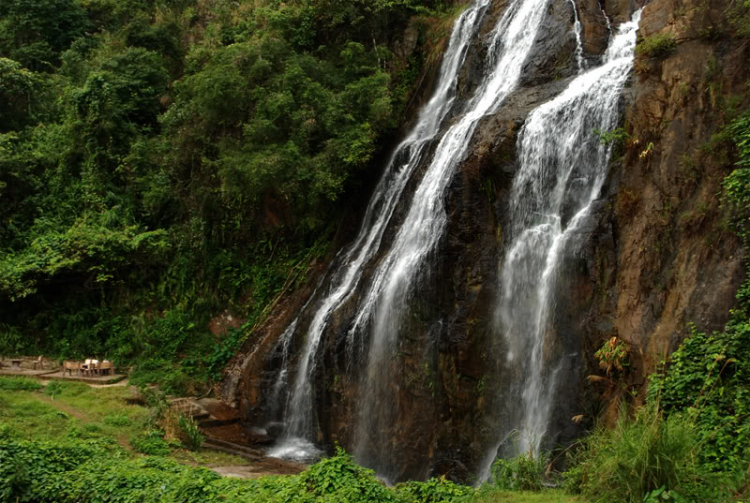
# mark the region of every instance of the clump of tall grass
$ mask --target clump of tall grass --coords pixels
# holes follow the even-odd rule
[[[721,502],[721,491],[727,487],[722,480],[727,475],[712,472],[701,465],[698,455],[701,446],[699,433],[693,423],[687,416],[676,414],[665,417],[656,405],[652,404],[642,408],[631,418],[624,408],[614,428],[601,427],[583,440],[582,448],[573,456],[571,469],[563,475],[567,489],[582,493],[594,501],[612,503],[639,503],[655,491],[664,490],[690,500],[702,501],[708,499]]]
[[[547,455],[542,455],[535,457],[532,452],[517,455],[515,458],[505,459],[499,458],[492,464],[490,482],[499,489],[510,490],[539,491],[542,489],[549,459]]]
[[[0,390],[5,391],[35,391],[41,389],[42,387],[38,380],[20,376],[4,376],[0,378]]]

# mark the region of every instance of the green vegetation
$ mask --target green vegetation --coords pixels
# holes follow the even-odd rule
[[[47,502],[81,501],[94,495],[97,501],[185,502],[295,502],[397,503],[455,501],[473,490],[442,480],[424,484],[424,491],[415,500],[414,484],[390,489],[381,484],[371,472],[352,463],[350,457],[341,452],[336,456],[322,461],[298,476],[269,477],[253,480],[225,479],[207,469],[188,467],[160,457],[129,458],[122,450],[93,441],[77,444],[11,441],[0,445],[0,492],[3,501],[13,500]]]
[[[0,497],[3,501],[70,502],[88,500],[94,495],[96,501],[185,502],[254,502],[377,503],[502,502],[531,503],[572,502],[580,500],[556,491],[537,493],[514,493],[497,491],[487,486],[477,491],[469,487],[456,485],[443,479],[435,479],[422,483],[411,482],[388,488],[377,479],[372,471],[355,465],[349,456],[341,451],[336,456],[323,460],[298,476],[272,476],[251,480],[224,478],[209,470],[184,466],[172,460],[156,457],[132,458],[119,448],[96,441],[81,443],[65,443],[10,441],[0,444]]]
[[[643,502],[651,492],[664,488],[687,499],[682,501],[721,501],[726,498],[726,487],[718,483],[723,481],[721,476],[705,468],[698,459],[701,448],[698,431],[689,420],[678,415],[665,417],[653,405],[640,410],[632,420],[624,410],[614,428],[600,428],[583,440],[583,448],[578,452],[572,469],[565,473],[566,485],[568,489],[581,492],[594,501],[609,502]]]
[[[196,447],[195,451],[182,449],[169,422],[170,410],[164,408],[163,394],[147,392],[144,396],[150,407],[131,405],[125,399],[132,397],[132,388],[122,387],[94,388],[80,383],[50,382],[42,391],[32,379],[0,377],[0,457],[0,501],[158,501],[327,502],[363,503],[368,502],[419,503],[477,502],[556,503],[581,502],[580,498],[553,491],[520,492],[507,490],[495,479],[478,490],[452,483],[442,478],[419,482],[407,482],[388,489],[368,470],[358,466],[343,452],[322,461],[298,476],[280,476],[251,480],[221,478],[216,473],[196,466],[222,466],[248,464],[245,459]],[[525,480],[534,480],[535,490],[541,487],[543,463],[524,457],[507,464]],[[497,463],[495,473],[503,470]]]
[[[133,396],[133,388],[117,386],[104,388],[93,388],[83,383],[51,381],[42,388],[38,380],[2,376],[0,380],[0,444],[8,440],[19,441],[31,440],[58,443],[70,443],[94,441],[113,446],[118,445],[138,452],[171,457],[187,464],[216,465],[239,465],[247,463],[243,458],[201,449],[202,437],[192,421],[188,421],[189,425],[167,425],[162,422],[164,415],[155,408],[129,404],[127,400]],[[164,439],[168,436],[164,429],[169,429],[169,440]],[[182,427],[188,428],[188,432],[183,434]]]
[[[750,1],[744,0],[744,1],[733,2],[729,15],[729,19],[731,24],[734,28],[737,35],[745,38],[750,37]]]
[[[548,459],[544,456],[534,457],[530,452],[510,459],[498,459],[493,463],[491,471],[492,483],[498,488],[508,490],[537,491],[541,490],[548,464]]]
[[[25,377],[16,377],[8,376],[0,379],[0,390],[5,391],[35,391],[41,389],[42,387],[38,380]]]
[[[669,33],[662,33],[658,34],[655,34],[648,37],[637,44],[636,52],[650,58],[665,58],[673,52],[676,46],[676,41],[673,35]]]
[[[692,327],[690,335],[649,380],[647,403],[632,417],[624,410],[614,428],[599,428],[583,440],[581,447],[572,457],[570,470],[564,474],[568,490],[578,491],[593,501],[611,502],[694,501],[735,501],[748,491],[747,478],[750,468],[750,321],[750,280],[746,280],[737,293],[738,305],[724,331],[707,334]],[[712,143],[729,143],[736,151],[738,167],[723,180],[723,203],[730,211],[733,224],[745,247],[749,244],[748,224],[750,217],[750,111],[731,111],[728,123],[712,136]],[[627,368],[628,350],[612,339],[596,353],[608,376]],[[706,211],[696,207],[695,214]]]
[[[0,244],[0,354],[44,354],[59,358],[108,357],[121,366],[135,365],[137,382],[160,382],[169,393],[192,393],[216,376],[279,292],[304,282],[307,265],[325,253],[346,208],[362,200],[361,190],[376,176],[377,157],[402,120],[423,72],[440,51],[444,29],[459,10],[455,2],[432,0],[303,0],[219,1],[9,0],[0,9]],[[242,330],[216,336],[208,331],[208,320],[228,309],[246,323]],[[396,55],[389,49],[413,18],[419,34],[415,52]]]

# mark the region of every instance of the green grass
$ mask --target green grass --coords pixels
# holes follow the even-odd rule
[[[31,391],[41,389],[42,387],[38,380],[26,377],[4,376],[0,380],[0,390],[7,391],[15,391],[24,390]]]
[[[600,428],[582,440],[583,448],[578,451],[571,470],[565,473],[566,484],[569,489],[578,491],[592,500],[603,503],[640,503],[654,491],[662,489],[675,492],[689,501],[724,501],[729,499],[733,481],[731,475],[711,471],[701,464],[699,454],[703,447],[696,426],[688,416],[675,414],[665,417],[655,405],[648,405],[639,410],[632,419],[624,409],[614,428]]]
[[[553,489],[544,490],[539,492],[521,491],[511,491],[496,489],[486,486],[478,491],[475,497],[471,498],[471,503],[585,503],[586,501],[582,497],[568,494],[561,490]]]
[[[151,412],[147,407],[128,404],[125,400],[132,396],[132,388],[124,387],[93,388],[83,383],[51,381],[44,388],[38,380],[21,377],[8,377],[2,376],[0,382],[0,433],[16,440],[50,441],[85,440],[96,439],[118,444],[130,450],[130,441],[140,436],[148,429]],[[247,465],[248,461],[240,457],[203,449],[193,452],[174,446],[168,456],[182,463],[197,466],[214,466]]]
[[[70,426],[76,422],[69,416],[51,405],[41,402],[35,393],[22,391],[4,392],[0,400],[0,427],[6,426],[8,433],[15,438],[28,440],[37,439],[48,439],[52,440],[64,438]]]

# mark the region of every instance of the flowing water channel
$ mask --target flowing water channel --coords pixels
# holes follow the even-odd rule
[[[636,11],[630,22],[622,24],[613,35],[600,65],[577,77],[559,96],[535,109],[528,117],[520,133],[517,146],[519,169],[514,179],[509,207],[511,214],[511,241],[501,269],[501,295],[497,323],[508,348],[503,356],[514,370],[511,395],[519,405],[508,424],[498,426],[500,442],[490,450],[485,465],[485,475],[501,444],[512,442],[510,452],[538,454],[545,445],[545,435],[552,411],[557,378],[564,357],[554,350],[555,329],[553,322],[558,274],[567,246],[589,214],[593,203],[600,195],[611,153],[611,145],[604,144],[597,133],[615,130],[619,117],[619,100],[632,68],[640,11]]]
[[[320,453],[315,445],[315,374],[321,342],[334,312],[351,299],[358,302],[348,330],[347,346],[363,348],[354,439],[356,460],[388,479],[398,454],[375,446],[400,418],[392,405],[395,383],[390,366],[407,307],[428,267],[428,259],[448,226],[443,196],[454,173],[464,158],[477,125],[483,117],[495,113],[517,86],[545,16],[548,0],[512,0],[487,36],[478,37],[490,0],[475,0],[456,20],[431,99],[421,110],[408,136],[394,150],[369,203],[356,240],[338,254],[310,300],[280,338],[277,349],[282,356],[272,398],[284,415],[284,430],[270,455],[307,461]],[[559,361],[545,351],[547,338],[555,336],[551,324],[557,270],[568,239],[589,211],[604,182],[611,148],[600,143],[593,130],[609,131],[618,124],[618,100],[632,65],[638,14],[613,35],[601,65],[577,77],[559,97],[537,108],[528,118],[518,139],[519,169],[514,181],[511,204],[512,239],[501,270],[501,298],[496,321],[508,348],[504,358],[519,370],[508,384],[518,406],[507,423],[498,426],[498,438],[504,440],[515,430],[517,451],[539,453],[549,419]],[[456,84],[470,44],[486,44],[483,76],[469,100],[456,103]],[[406,204],[404,215],[393,232],[393,243],[382,251],[382,240],[398,206]],[[580,44],[580,25],[574,3],[578,72],[586,69]],[[421,178],[409,198],[404,190],[419,166]],[[292,355],[293,341],[302,338],[300,355]],[[500,442],[489,451],[485,469],[497,453]]]
[[[395,149],[369,203],[359,232],[353,244],[339,254],[332,269],[318,288],[326,290],[319,300],[313,300],[301,310],[315,309],[313,319],[306,329],[304,349],[287,399],[285,428],[280,443],[269,453],[273,456],[304,460],[315,457],[318,453],[313,441],[314,426],[314,375],[317,352],[331,314],[351,296],[362,278],[364,267],[378,250],[384,232],[408,182],[429,146],[439,132],[454,103],[458,76],[468,48],[478,31],[480,22],[490,0],[477,0],[461,14],[454,25],[447,49],[443,59],[432,97],[420,110],[415,125],[405,139]],[[286,380],[289,373],[291,339],[298,333],[299,317],[296,318],[281,337],[283,361],[274,392],[279,400],[288,384]]]
[[[484,76],[462,114],[442,137],[435,150],[434,156],[417,188],[408,212],[387,255],[381,261],[362,300],[350,337],[369,336],[369,353],[359,401],[355,454],[359,462],[388,477],[397,461],[397,453],[373,445],[384,445],[389,440],[381,437],[388,434],[397,419],[397,412],[391,405],[395,402],[393,375],[390,365],[405,313],[404,309],[415,292],[415,286],[430,254],[444,233],[447,221],[443,195],[448,184],[469,147],[471,139],[480,119],[495,112],[519,83],[524,65],[532,49],[545,14],[547,0],[514,0],[507,8],[490,35]]]

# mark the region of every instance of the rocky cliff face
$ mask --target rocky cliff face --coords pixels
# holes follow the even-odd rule
[[[554,324],[566,358],[568,381],[560,385],[556,415],[550,428],[556,441],[567,442],[580,431],[570,417],[582,414],[591,422],[604,404],[611,414],[619,397],[613,391],[586,384],[584,376],[598,372],[593,354],[603,342],[614,335],[630,343],[635,371],[630,382],[636,389],[660,358],[686,335],[688,322],[708,331],[723,327],[742,276],[740,244],[726,228],[717,192],[731,162],[727,145],[714,137],[729,103],[747,82],[750,48],[714,31],[725,27],[726,0],[653,1],[644,8],[639,38],[668,34],[675,42],[674,50],[660,57],[638,54],[631,86],[622,100],[623,127],[629,136],[610,165],[609,177],[594,213],[564,260]],[[497,297],[499,265],[507,246],[508,194],[516,168],[516,138],[528,112],[560,93],[576,70],[572,3],[556,0],[549,3],[543,36],[527,65],[523,83],[496,115],[485,118],[474,136],[471,148],[445,195],[450,223],[412,302],[391,370],[397,377],[396,408],[399,418],[390,432],[380,432],[381,450],[399,452],[398,480],[446,473],[452,479],[468,481],[478,470],[506,409],[513,406],[498,384],[512,369],[503,369],[496,356],[504,352],[492,316]],[[238,406],[248,425],[265,426],[282,419],[269,391],[280,364],[276,341],[310,295],[327,268],[318,263],[305,287],[283,299],[230,365],[223,390],[226,399]],[[345,337],[359,293],[337,311],[324,336],[316,382],[317,440],[324,445],[352,446],[361,361],[345,349]],[[595,64],[607,44],[608,27],[627,20],[638,6],[628,1],[577,0],[585,60]],[[470,92],[476,84],[483,56],[473,48],[458,85],[462,95]],[[501,14],[507,3],[499,0],[491,4],[487,27]],[[394,219],[403,218],[408,196],[397,210]],[[394,238],[392,230],[384,235],[384,250]]]

